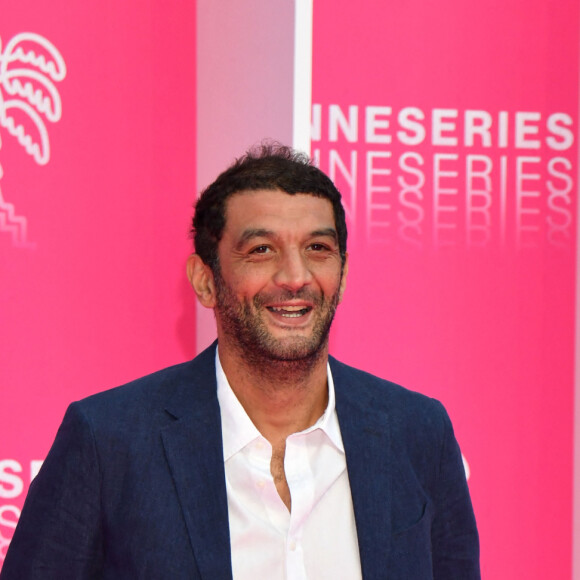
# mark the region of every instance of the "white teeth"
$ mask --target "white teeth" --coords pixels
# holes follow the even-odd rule
[[[290,305],[283,307],[268,307],[271,311],[279,313],[284,317],[299,317],[305,314],[308,310],[308,308],[303,306]]]

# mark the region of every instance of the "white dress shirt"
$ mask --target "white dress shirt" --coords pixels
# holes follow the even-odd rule
[[[286,507],[278,494],[270,469],[272,450],[270,443],[262,436],[250,419],[229,385],[216,352],[217,391],[221,415],[233,574],[234,580],[356,580],[362,578],[354,514],[344,451],[335,405],[334,386],[329,366],[328,373],[329,402],[325,412],[312,427],[287,437],[284,466],[291,497],[291,513]]]

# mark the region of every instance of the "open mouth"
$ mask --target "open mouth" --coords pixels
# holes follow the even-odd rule
[[[297,318],[303,316],[309,312],[313,307],[295,306],[289,306],[273,307],[266,307],[269,311],[280,315],[286,318]]]

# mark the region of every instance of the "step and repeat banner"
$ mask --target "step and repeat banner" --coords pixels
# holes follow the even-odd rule
[[[494,580],[571,578],[572,556],[574,367],[574,313],[576,279],[579,2],[535,0],[473,3],[458,0],[355,3],[317,0],[314,5],[312,152],[322,169],[335,179],[344,196],[350,230],[350,274],[331,345],[333,352],[345,361],[440,399],[450,412],[465,460],[481,536],[483,578]]]
[[[315,0],[313,17],[312,153],[318,165],[334,179],[343,193],[349,228],[350,269],[348,287],[331,339],[331,352],[344,361],[440,399],[450,412],[462,450],[481,534],[483,578],[494,580],[570,578],[572,573],[574,342],[577,242],[579,2],[538,0],[468,3],[457,0],[374,2]],[[247,123],[249,146],[261,137],[291,135],[292,103],[274,92],[292,90],[290,59],[284,49],[273,63],[271,46],[292,44],[291,10],[255,0],[246,11],[233,3],[228,11],[209,1],[83,2],[23,0],[2,11],[0,30],[0,567],[30,483],[38,470],[69,402],[190,357],[213,334],[196,329],[196,302],[184,276],[192,202],[206,178],[197,179],[196,159],[219,170],[237,153]],[[261,136],[252,132],[256,95],[262,95],[260,122],[273,119]],[[253,54],[247,73],[268,81],[262,91],[242,73],[244,49]],[[204,91],[197,104],[196,61]],[[231,57],[223,47],[230,38]]]
[[[172,0],[78,2],[24,0],[1,5],[0,32],[0,567],[30,483],[47,452],[69,402],[193,356],[195,349],[195,301],[185,278],[185,262],[190,249],[188,230],[195,193],[195,4],[191,2]]]

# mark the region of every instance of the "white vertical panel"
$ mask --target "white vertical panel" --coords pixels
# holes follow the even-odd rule
[[[293,138],[292,142],[294,148],[310,154],[311,142],[312,75],[312,50],[313,28],[313,0],[295,0],[295,30],[294,53],[294,81]]]

